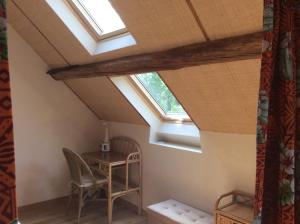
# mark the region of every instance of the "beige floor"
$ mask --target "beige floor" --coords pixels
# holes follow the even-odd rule
[[[22,224],[71,224],[75,223],[76,217],[76,208],[75,202],[70,211],[68,216],[65,215],[67,202],[66,198],[62,198],[54,200],[23,207],[19,209],[19,217]],[[146,224],[146,218],[145,214],[139,216],[136,212],[136,208],[130,204],[121,200],[116,200],[113,213],[113,224]],[[83,209],[80,224],[107,224],[106,207],[106,202],[93,201],[95,202],[89,202]]]

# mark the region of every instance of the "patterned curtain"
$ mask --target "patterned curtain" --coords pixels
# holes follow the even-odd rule
[[[271,224],[300,224],[300,112],[300,0],[264,0],[264,34],[262,60],[261,77],[258,111],[257,136],[257,169],[256,198],[255,209],[256,219],[254,223]]]
[[[6,19],[6,4],[5,0],[0,0],[0,224],[17,223],[16,218],[16,209],[15,186],[15,172],[14,155],[13,132],[10,89],[10,80],[8,67],[7,46]]]

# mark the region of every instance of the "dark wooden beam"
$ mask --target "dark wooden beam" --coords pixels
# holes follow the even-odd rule
[[[260,58],[261,52],[262,32],[249,34],[240,36],[205,42],[184,46],[162,51],[137,55],[123,57],[115,59],[88,64],[76,65],[53,69],[47,72],[55,79],[60,80],[78,78],[82,78],[102,76],[115,76],[133,74],[153,71],[172,70],[193,66],[217,63],[221,63],[242,60]]]

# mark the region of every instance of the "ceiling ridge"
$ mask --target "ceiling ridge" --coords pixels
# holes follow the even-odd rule
[[[210,41],[210,39],[207,32],[206,31],[201,20],[198,15],[191,1],[192,0],[186,0],[186,2],[196,22],[202,33],[206,40],[206,41]]]
[[[67,65],[71,65],[66,58],[55,46],[39,28],[31,19],[22,9],[15,1],[16,0],[12,0],[12,2],[19,10],[23,15],[34,27],[45,39],[50,45],[58,54],[63,60]]]

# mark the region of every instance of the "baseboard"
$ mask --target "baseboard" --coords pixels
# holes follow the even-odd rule
[[[61,200],[64,201],[62,200],[67,200],[68,198],[68,196],[62,196],[64,197],[60,197],[52,199],[47,200],[34,203],[32,203],[30,204],[17,207],[19,211],[30,209],[32,207],[33,207],[47,203],[49,203],[53,201]]]
[[[60,200],[62,201],[66,201],[68,200],[68,196],[63,196],[65,197],[60,197],[52,199],[39,202],[30,204],[28,205],[20,206],[18,207],[18,211],[21,212],[25,210],[29,210],[33,207],[34,207],[45,204]],[[121,201],[122,201],[122,203],[126,204],[133,209],[137,209],[138,208],[137,205],[123,198],[119,198],[116,200]],[[142,207],[142,213],[145,214],[146,214],[146,212]]]

